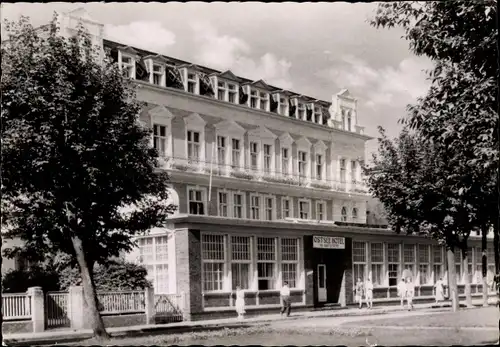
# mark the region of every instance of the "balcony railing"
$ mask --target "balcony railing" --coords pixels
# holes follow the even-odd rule
[[[290,185],[291,186],[305,187],[315,189],[362,194],[367,194],[368,190],[365,184],[359,181],[345,182],[329,179],[322,179],[320,180],[296,174],[288,174],[277,171],[253,169],[249,167],[242,167],[230,165],[217,164],[199,160],[191,160],[183,158],[170,158],[160,160],[160,168],[168,170],[197,173],[216,176],[237,178],[238,179]]]

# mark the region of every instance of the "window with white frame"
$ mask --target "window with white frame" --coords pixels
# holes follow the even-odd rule
[[[481,248],[475,248],[475,252],[474,256],[476,265],[474,277],[474,283],[482,283],[482,252]]]
[[[310,217],[310,202],[306,200],[299,200],[299,218],[302,219],[309,219]]]
[[[316,204],[316,219],[319,220],[326,220],[326,203],[322,201],[317,201]]]
[[[286,98],[280,97],[279,102],[280,114],[284,116],[288,116],[288,101]]]
[[[132,57],[122,54],[121,57],[121,68],[122,72],[126,77],[131,78],[135,78],[134,74],[135,66],[135,61]]]
[[[387,244],[388,260],[388,281],[389,286],[397,286],[398,280],[400,269],[400,244],[389,243]]]
[[[351,183],[353,184],[357,183],[356,182],[357,164],[356,161],[352,160],[351,163]]]
[[[222,136],[217,136],[217,164],[218,162],[219,166],[223,166],[225,165],[226,157],[226,138]]]
[[[352,210],[352,220],[353,222],[357,222],[358,220],[358,210],[355,206]]]
[[[455,257],[455,268],[457,279],[457,283],[462,283],[463,279],[463,274],[462,257],[462,253],[460,249],[459,248],[455,248],[455,253],[454,251]]]
[[[250,92],[250,107],[253,108],[258,108],[258,100],[259,100],[258,96],[258,92],[254,90]]]
[[[258,168],[258,143],[256,142],[250,142],[250,165],[252,170],[257,170]]]
[[[202,245],[203,281],[203,291],[223,291],[225,259],[225,248],[224,235],[202,234],[201,247]]]
[[[139,239],[138,241],[140,256],[140,262],[145,266],[148,271],[148,279],[152,282],[155,293],[165,294],[169,292],[168,252],[168,236],[160,236],[156,237],[151,237]]]
[[[266,197],[264,198],[265,204],[265,219],[268,220],[273,220],[274,210],[274,198],[272,197]]]
[[[347,209],[344,205],[341,210],[341,221],[343,222],[347,222]]]
[[[323,174],[323,165],[324,167],[323,159],[323,155],[319,154],[316,154],[316,179],[319,180],[320,180],[324,179]]]
[[[217,91],[217,99],[219,100],[226,101],[226,94],[227,90],[226,87],[226,83],[224,82],[218,82]]]
[[[317,124],[322,124],[322,112],[321,107],[315,106],[314,109],[314,122]]]
[[[431,276],[430,269],[430,268],[429,245],[418,245],[419,268],[419,275],[420,285],[425,285],[430,283]]]
[[[468,267],[467,271],[468,270],[467,274],[469,281],[469,283],[472,283],[473,277],[473,251],[471,247],[468,247],[467,252],[468,260],[467,258]]]
[[[291,198],[285,197],[283,198],[282,199],[282,217],[283,219],[287,218],[291,218],[293,217],[292,204]]]
[[[231,257],[232,255],[231,264],[232,288],[234,291],[238,285],[242,289],[250,289],[252,277],[251,267],[252,261],[252,248],[251,237],[243,236],[231,236]]]
[[[432,247],[433,267],[433,275],[434,283],[436,283],[439,279],[444,277],[443,254],[443,248],[440,246],[433,245]]]
[[[237,168],[240,166],[241,154],[241,141],[238,139],[234,139],[233,137],[232,142],[232,163],[231,163],[233,168]]]
[[[189,214],[198,215],[204,215],[205,213],[205,208],[204,190],[195,188],[189,188],[188,191]]]
[[[345,183],[346,181],[346,160],[344,159],[340,159],[340,181],[341,183]]]
[[[366,242],[361,242],[353,241],[352,246],[353,270],[353,279],[354,277],[353,285],[359,277],[363,281],[365,281],[367,276],[366,275],[366,261],[367,263],[366,256]]]
[[[350,131],[351,131],[351,120],[352,122],[351,115],[351,111],[348,111],[347,114],[347,130]]]
[[[164,80],[165,70],[163,66],[162,65],[153,63],[152,78],[152,80],[153,84],[161,86],[165,85],[164,84]]]
[[[244,202],[243,204],[244,199],[243,194],[239,193],[233,193],[233,206],[234,208],[233,213],[233,217],[236,218],[244,218],[244,213],[243,215],[244,207]]]
[[[237,100],[237,88],[235,84],[228,84],[228,91],[227,89],[228,97],[228,102],[232,103],[236,103],[240,102]]]
[[[258,290],[268,290],[275,289],[276,283],[276,247],[275,238],[257,237],[257,254]]]
[[[298,285],[298,265],[299,259],[298,255],[299,249],[299,240],[296,238],[281,238],[281,261],[282,281],[282,285],[287,281],[290,288],[296,288]]]
[[[384,282],[384,274],[383,270],[384,260],[383,243],[370,243],[371,262],[372,282],[374,286],[382,286]]]
[[[412,275],[412,276],[416,276],[415,267],[415,245],[404,244],[403,249],[404,269],[407,270],[411,271]]]
[[[251,195],[250,198],[251,202],[250,205],[251,219],[259,220],[260,218],[260,197],[257,195]]]
[[[303,120],[305,120],[306,108],[304,103],[298,102],[297,105],[297,118]]]
[[[289,148],[282,148],[281,151],[281,170],[283,175],[289,175],[290,173],[290,152]]]
[[[307,175],[307,155],[308,153],[304,151],[298,151],[298,166],[299,176],[304,177],[308,176]]]
[[[272,146],[268,144],[263,144],[264,164],[264,172],[269,173],[267,174],[271,173],[272,159]]]
[[[269,102],[269,95],[270,94],[261,92],[259,93],[260,99],[260,105],[259,105],[261,110],[267,111],[268,106]]]
[[[224,217],[228,217],[228,194],[227,192],[219,191],[218,197],[219,201],[219,216]]]
[[[187,131],[188,151],[188,160],[189,162],[198,163],[200,159],[200,151],[201,147],[200,138],[200,133],[196,131],[189,130]]]
[[[166,156],[167,140],[168,139],[167,134],[167,127],[163,125],[155,124],[153,126],[153,139],[154,139],[153,143],[154,147],[158,152],[159,156],[164,157]]]
[[[197,82],[197,77],[195,73],[189,73],[188,71],[187,78],[187,91],[191,93],[196,93],[197,86],[198,80]]]

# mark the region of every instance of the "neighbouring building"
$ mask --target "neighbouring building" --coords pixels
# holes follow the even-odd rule
[[[248,311],[278,308],[280,304],[279,291],[285,281],[289,282],[294,307],[308,308],[329,305],[348,305],[352,303],[355,278],[372,278],[376,303],[396,300],[396,284],[405,268],[414,273],[417,299],[429,299],[433,294],[433,285],[439,277],[447,278],[445,250],[432,240],[415,236],[398,235],[385,226],[382,211],[369,195],[363,181],[361,168],[365,155],[365,143],[372,138],[364,134],[364,128],[359,124],[357,100],[346,88],[334,94],[330,100],[322,100],[270,85],[263,80],[253,81],[228,71],[220,71],[104,39],[102,25],[93,21],[83,12],[73,12],[66,23],[77,23],[76,15],[82,17],[94,40],[121,68],[126,76],[135,80],[139,87],[136,97],[147,104],[139,118],[153,129],[151,143],[163,159],[161,168],[171,175],[171,199],[179,208],[166,227],[152,230],[148,235],[139,238],[139,248],[125,257],[146,265],[156,293],[184,293],[187,301],[186,311],[192,320],[208,315],[234,314],[234,291],[237,285],[246,290],[245,298]],[[469,271],[473,295],[481,292],[481,259],[480,238],[473,236],[470,241]],[[464,270],[458,261],[460,293],[464,292]],[[490,272],[494,270],[493,249],[488,254]]]

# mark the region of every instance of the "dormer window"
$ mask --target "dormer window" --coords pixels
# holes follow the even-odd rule
[[[306,109],[304,104],[300,102],[298,102],[297,105],[297,118],[303,120],[305,120],[305,115]]]
[[[165,69],[164,68],[162,65],[153,63],[152,80],[153,84],[161,86],[165,85],[164,84],[163,80],[164,80]]]
[[[134,78],[134,67],[135,62],[133,58],[129,56],[126,56],[122,54],[121,59],[121,68],[124,75],[129,78]]]
[[[349,110],[347,113],[347,129],[345,130],[350,131],[351,131],[351,113]]]
[[[269,99],[269,94],[260,92],[260,109],[266,111],[267,111],[267,107],[269,102],[268,97]]]
[[[284,116],[287,116],[288,114],[288,100],[282,97],[280,97],[279,102],[279,113]]]
[[[268,93],[260,92],[256,90],[251,90],[250,95],[250,106],[251,108],[260,109],[266,111],[268,111],[269,105],[269,95]]]
[[[314,123],[318,124],[322,124],[322,111],[321,107],[317,106],[314,106]]]
[[[237,89],[235,84],[228,84],[228,102],[233,103],[237,103]]]
[[[250,107],[253,108],[257,108],[258,99],[258,95],[257,91],[251,91],[250,100]]]
[[[197,74],[188,72],[187,77],[187,91],[194,94],[195,92],[196,94],[196,90],[197,80],[196,75]]]
[[[217,84],[217,99],[219,100],[226,101],[232,103],[236,103],[236,97],[237,89],[235,84],[227,82],[221,81],[220,80]]]

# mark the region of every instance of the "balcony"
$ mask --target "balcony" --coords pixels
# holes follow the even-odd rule
[[[345,182],[341,182],[336,180],[326,179],[320,180],[296,174],[284,174],[280,172],[263,171],[255,168],[234,166],[232,165],[212,164],[208,162],[203,162],[199,160],[190,160],[182,158],[162,158],[160,161],[160,169],[182,172],[198,173],[205,175],[214,175],[212,176],[233,178],[247,181],[266,182],[271,184],[286,185],[328,191],[343,192],[351,194],[360,194],[364,195],[368,194],[368,190],[365,184],[359,181]]]

